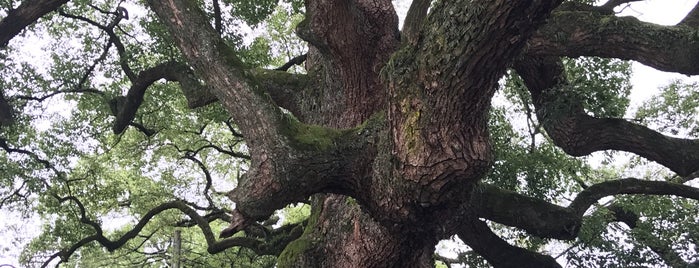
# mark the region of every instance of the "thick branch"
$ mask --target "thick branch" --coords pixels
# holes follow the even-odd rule
[[[523,265],[530,267],[562,267],[552,257],[544,255],[511,245],[498,236],[488,227],[486,223],[476,218],[472,218],[463,223],[457,233],[460,239],[476,252],[487,260],[493,267],[523,267]]]
[[[407,42],[413,45],[417,43],[417,39],[419,38],[421,28],[427,15],[427,13],[432,1],[430,0],[413,0],[409,9],[406,16],[403,27],[401,37],[403,43]]]
[[[444,191],[460,191],[466,189],[445,188],[444,185],[473,186],[465,181],[475,182],[480,179],[491,165],[492,157],[487,130],[487,115],[498,80],[505,72],[513,57],[519,54],[527,39],[544,21],[560,1],[437,1],[422,26],[417,44],[406,46],[394,55],[383,71],[390,72],[387,78],[390,96],[388,113],[393,133],[393,155],[402,166],[401,176],[407,180],[419,181],[424,186],[416,203],[431,204],[441,203],[448,195]]]
[[[0,21],[0,48],[6,47],[9,41],[18,34],[25,28],[33,23],[46,14],[55,10],[70,0],[27,0],[22,2],[19,7],[9,12],[7,16]]]
[[[305,101],[301,98],[305,97],[300,92],[307,87],[311,86],[309,83],[309,78],[304,74],[297,74],[289,73],[279,70],[253,69],[250,73],[259,84],[261,90],[269,95],[276,105],[287,110],[295,115],[302,115],[302,107],[299,105]],[[304,55],[291,59],[301,60],[305,60]]]
[[[699,189],[689,186],[663,181],[653,181],[641,180],[633,178],[624,179],[609,181],[593,185],[582,191],[569,206],[574,212],[581,216],[589,207],[600,199],[607,196],[622,194],[666,195],[670,195],[699,200]]]
[[[695,64],[699,59],[699,37],[696,33],[696,29],[685,26],[662,26],[640,21],[633,17],[617,17],[612,14],[604,14],[592,11],[555,11],[548,23],[539,30],[528,42],[527,53],[532,55],[565,56],[573,57],[584,56],[597,56],[637,61],[662,71],[676,72],[688,75],[699,74],[699,65]]]
[[[684,25],[696,28],[697,27],[699,26],[699,4],[698,2],[695,6],[685,17],[678,25]]]
[[[540,121],[555,144],[560,147],[567,153],[574,156],[580,156],[603,150],[619,150],[634,153],[663,165],[680,175],[685,176],[699,169],[699,141],[695,140],[675,138],[663,135],[646,127],[620,119],[591,117],[585,113],[579,100],[572,94],[563,72],[563,67],[558,59],[529,57],[515,62],[515,68],[524,81],[531,94]]]
[[[248,141],[248,145],[254,151],[258,145],[276,146],[279,127],[285,124],[281,112],[264,94],[256,84],[246,73],[246,68],[235,52],[209,24],[207,17],[194,1],[175,0],[166,2],[152,0],[147,2],[168,29],[189,63],[202,78],[211,86],[214,93],[230,113]]]
[[[280,71],[286,71],[290,68],[295,65],[300,65],[304,63],[307,57],[307,54],[304,54],[293,58],[283,65],[275,69],[275,70]]]
[[[520,228],[540,237],[568,240],[577,237],[584,213],[599,200],[604,197],[622,194],[671,195],[699,200],[699,189],[684,185],[663,181],[648,181],[631,178],[623,179],[605,182],[593,185],[580,192],[568,207],[554,205],[542,200],[525,196],[514,192],[504,190],[488,185],[481,185],[474,193],[472,207],[476,209],[476,215],[505,225]],[[632,228],[636,224],[632,216],[615,207],[609,207],[615,214],[618,220],[625,222]]]
[[[118,134],[123,132],[128,125],[132,122],[138,109],[142,103],[146,90],[155,82],[161,79],[178,82],[190,108],[195,108],[207,105],[218,100],[210,87],[202,84],[188,66],[182,62],[165,62],[140,72],[136,78],[132,81],[132,85],[125,97],[118,97],[111,101],[112,111],[116,118],[113,128],[114,132]],[[260,82],[261,87],[282,107],[293,113],[299,109],[297,91],[306,85],[306,75],[289,74],[280,71],[258,70],[251,71],[251,75]],[[233,155],[239,157],[249,158],[249,156]]]
[[[136,78],[132,82],[132,84],[126,96],[121,100],[112,101],[112,112],[115,112],[116,120],[113,127],[113,131],[117,134],[122,133],[135,117],[136,113],[142,102],[147,88],[155,82],[161,79],[174,80],[177,75],[175,74],[186,70],[186,66],[182,64],[174,62],[165,62],[140,72]]]
[[[302,101],[299,93],[303,88],[307,86],[308,77],[303,74],[297,74],[287,73],[280,70],[253,69],[248,73],[258,82],[261,89],[268,94],[276,104],[294,114],[300,114],[300,109],[299,104]],[[201,107],[219,100],[214,94],[212,89],[208,86],[202,85],[192,72],[188,72],[177,78],[181,85],[184,94],[188,101],[188,106],[191,108]],[[292,59],[292,61],[297,62],[299,57]]]
[[[526,196],[513,192],[501,189],[491,185],[481,184],[478,190],[474,190],[474,195],[472,199],[473,206],[477,211],[477,216],[500,223],[505,225],[512,226],[525,230],[529,233],[544,238],[553,238],[565,240],[574,239],[577,235],[581,225],[581,217],[568,208],[555,205],[539,199]]]

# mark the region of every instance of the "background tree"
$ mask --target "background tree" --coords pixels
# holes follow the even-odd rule
[[[1,207],[28,214],[40,213],[44,230],[23,250],[22,261],[25,265],[114,266],[140,265],[165,266],[177,254],[184,266],[285,267],[428,267],[440,265],[559,267],[556,259],[580,266],[697,266],[699,188],[693,182],[699,169],[699,144],[695,139],[697,101],[692,85],[673,83],[638,112],[635,119],[623,119],[629,103],[629,59],[666,71],[696,75],[696,9],[676,26],[661,26],[615,15],[613,9],[635,1],[610,1],[598,7],[584,1],[411,1],[401,32],[392,2],[383,0],[309,1],[50,1],[0,1],[5,12],[0,25],[2,56],[0,107]],[[600,151],[613,160],[620,150],[635,156],[624,169],[592,166],[584,156]],[[39,62],[28,62],[15,41],[18,35],[44,43],[49,57]],[[433,254],[438,242],[456,236],[468,247],[455,259]],[[173,255],[170,238],[177,229],[183,233],[183,252]],[[67,113],[50,113],[54,105],[71,106]],[[255,31],[240,30],[253,25]]]

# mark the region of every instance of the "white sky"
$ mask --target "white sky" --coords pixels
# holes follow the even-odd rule
[[[624,9],[622,14],[635,16],[642,20],[659,24],[670,25],[676,24],[699,0],[650,0],[632,4],[630,8]],[[15,244],[14,238],[30,236],[38,231],[38,219],[32,219],[33,223],[23,223],[19,215],[13,213],[9,215],[3,210],[3,214],[0,218],[0,260],[0,264],[11,264],[19,267],[17,259],[18,255],[17,248],[23,245]],[[632,82],[634,89],[631,94],[632,106],[637,106],[643,101],[649,99],[657,91],[658,87],[668,84],[672,79],[690,79],[694,81],[699,81],[696,76],[691,78],[678,74],[661,72],[634,62]],[[440,253],[448,257],[457,257],[453,250],[459,246],[452,242],[439,244]],[[393,1],[399,13],[406,14],[409,1],[403,0]],[[11,230],[8,226],[16,228]]]
[[[643,21],[651,22],[666,25],[673,25],[679,22],[696,4],[698,0],[649,0],[644,2],[633,3],[630,8],[624,9],[622,14],[634,16]],[[637,106],[644,100],[649,99],[656,92],[659,87],[666,85],[672,80],[677,79],[688,79],[687,76],[675,73],[671,73],[661,72],[654,69],[638,63],[633,63],[633,71],[632,82],[634,89],[631,94],[632,106]],[[690,80],[697,81],[697,76],[693,76]]]

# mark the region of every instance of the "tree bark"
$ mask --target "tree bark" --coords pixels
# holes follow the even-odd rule
[[[306,60],[307,75],[290,90],[273,83],[260,82],[260,74],[280,77],[282,72],[250,69],[239,61],[234,50],[226,45],[197,6],[188,1],[174,0],[164,3],[153,0],[148,2],[167,26],[190,64],[212,89],[213,94],[229,111],[247,139],[251,154],[251,169],[228,196],[236,203],[231,225],[220,235],[230,236],[256,220],[262,220],[289,203],[301,201],[312,195],[312,214],[302,236],[288,245],[279,257],[279,267],[431,267],[434,247],[439,240],[457,234],[472,248],[495,266],[559,267],[553,258],[510,245],[493,233],[479,217],[484,217],[524,229],[539,236],[572,239],[577,235],[584,211],[592,200],[611,193],[603,184],[583,194],[576,205],[566,208],[481,185],[480,181],[493,163],[487,119],[491,100],[505,71],[523,53],[539,53],[536,46],[547,42],[532,43],[529,37],[547,38],[547,28],[542,26],[561,1],[546,0],[524,1],[438,1],[425,16],[428,1],[417,1],[411,10],[411,20],[402,39],[399,34],[395,12],[389,0],[306,0],[306,17],[296,31],[310,45]],[[546,102],[542,92],[565,81],[556,68],[525,65],[527,61],[519,61],[517,68],[532,92],[538,111]],[[547,129],[558,144],[572,154],[578,153],[575,142],[563,139],[579,137],[563,128],[554,125]],[[648,193],[650,188],[624,187],[630,193]],[[633,145],[610,138],[618,150]],[[680,187],[668,186],[663,193],[685,191]],[[293,112],[294,118],[279,111],[279,105]],[[691,163],[684,163],[688,170],[694,171]]]

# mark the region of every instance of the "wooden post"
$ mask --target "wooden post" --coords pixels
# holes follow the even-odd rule
[[[181,230],[177,229],[176,229],[174,233],[173,241],[172,254],[172,261],[171,259],[172,264],[171,268],[180,268],[181,250]]]

